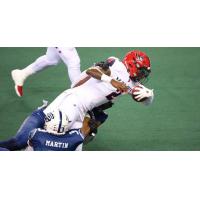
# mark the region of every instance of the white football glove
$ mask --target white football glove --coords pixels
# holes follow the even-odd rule
[[[134,91],[133,94],[136,95],[135,99],[137,99],[139,101],[143,99],[144,98],[148,98],[153,96],[154,95],[153,92],[153,88],[152,90],[147,88],[146,87],[142,85],[137,85],[140,87],[137,87],[137,91]]]

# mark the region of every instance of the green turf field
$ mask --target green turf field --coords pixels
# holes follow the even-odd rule
[[[145,85],[150,88],[154,88],[155,98],[153,105],[147,107],[135,102],[128,96],[121,97],[112,108],[108,110],[109,118],[107,122],[101,127],[95,140],[91,143],[84,147],[84,150],[151,150],[200,150],[200,48],[136,48],[146,52],[149,56],[152,64],[152,73],[149,82]],[[50,68],[27,79],[24,89],[24,98],[17,97],[14,90],[14,85],[10,75],[11,70],[15,68],[22,68],[33,62],[36,58],[45,53],[46,48],[0,48],[0,140],[6,139],[15,134],[20,125],[28,114],[30,114],[37,106],[41,105],[43,98],[51,101],[60,93],[64,90],[69,87],[69,81],[65,67],[63,63],[56,67]],[[103,60],[110,56],[115,56],[123,59],[125,53],[134,48],[87,48],[77,48],[81,61],[81,66],[82,70],[90,66],[95,62]]]

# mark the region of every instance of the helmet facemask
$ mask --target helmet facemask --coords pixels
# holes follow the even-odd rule
[[[136,76],[130,76],[131,80],[134,80],[132,81],[137,82],[144,83],[148,81],[148,77],[151,72],[151,70],[148,70],[146,67],[142,67],[138,69],[137,70]]]

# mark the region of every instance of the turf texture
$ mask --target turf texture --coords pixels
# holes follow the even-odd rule
[[[200,48],[148,48],[132,47],[128,48],[118,47],[112,48],[86,47],[77,48],[81,61],[81,69],[83,70],[98,61],[104,60],[111,55],[122,59],[126,52],[134,49],[138,49],[146,52],[150,56],[152,67],[152,73],[146,86],[154,89],[155,95],[155,100],[153,104],[148,107],[135,102],[128,96],[120,97],[113,107],[107,111],[109,115],[108,121],[101,127],[95,140],[83,148],[84,150],[91,151],[156,151],[189,151],[200,150],[200,52]],[[24,87],[24,96],[21,98],[17,97],[14,90],[14,85],[10,75],[11,70],[17,68],[23,68],[45,53],[46,48],[8,48],[2,47],[0,50],[0,140],[6,139],[15,134],[20,125],[26,117],[36,108],[41,105],[43,99],[51,101],[70,85],[65,65],[61,63],[57,66],[52,67],[28,78]]]

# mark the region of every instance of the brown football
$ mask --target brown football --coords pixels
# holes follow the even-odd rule
[[[133,93],[140,90],[137,89],[142,87],[139,86],[135,86],[132,90],[132,97],[134,101],[138,102],[142,102],[146,100],[148,98],[146,97],[140,100],[138,100],[134,97],[138,96],[133,94]]]

